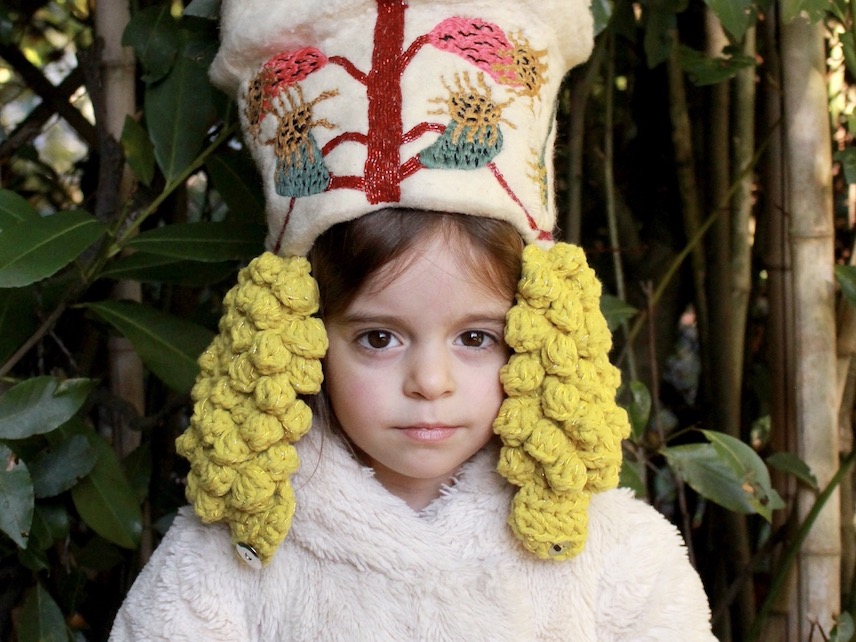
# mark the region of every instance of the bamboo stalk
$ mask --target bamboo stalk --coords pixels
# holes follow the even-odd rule
[[[121,45],[122,32],[131,18],[128,0],[109,0],[96,3],[95,12],[96,32],[102,43],[101,64],[102,108],[99,115],[99,126],[105,134],[114,141],[120,140],[126,116],[134,113],[136,108],[134,51]],[[108,342],[110,382],[112,392],[128,402],[143,416],[145,410],[142,362],[127,339],[123,337],[111,337]],[[112,435],[114,446],[120,456],[124,456],[140,444],[140,434],[126,426],[119,425],[115,427]],[[131,190],[131,177],[126,168],[121,168],[121,181],[115,203],[98,204],[114,218],[123,203],[129,200]],[[142,300],[141,287],[138,282],[122,281],[117,284],[114,293],[114,298],[138,301]]]
[[[594,81],[599,73],[603,61],[607,36],[605,33],[595,43],[595,47],[590,58],[583,67],[571,72],[571,82],[568,90],[570,94],[570,109],[567,141],[568,159],[568,192],[566,210],[561,226],[562,238],[569,243],[580,244],[581,238],[583,176],[583,159],[586,136],[585,114]]]
[[[692,134],[686,97],[683,72],[678,61],[678,38],[675,32],[673,47],[667,62],[669,82],[669,106],[672,128],[672,137],[680,196],[685,228],[688,237],[694,237],[702,225],[702,218],[692,143]],[[704,244],[693,245],[691,256],[692,272],[696,295],[695,299],[700,345],[708,346],[708,320],[707,305],[704,297],[705,269]]]
[[[730,257],[731,294],[729,307],[731,316],[730,330],[731,334],[728,362],[732,372],[729,378],[735,387],[728,392],[736,397],[739,402],[742,385],[746,325],[752,280],[751,265],[753,197],[754,173],[746,170],[752,167],[755,142],[755,67],[739,71],[735,79],[734,110],[733,165],[738,171],[738,188],[732,202]],[[754,58],[756,47],[756,31],[754,26],[746,30],[742,54]],[[739,414],[735,419],[739,434]]]
[[[615,193],[616,189],[613,170],[614,156],[613,119],[614,114],[615,56],[615,33],[611,28],[607,33],[607,65],[605,83],[604,173],[604,188],[610,243],[613,249],[612,256],[615,275],[616,293],[620,300],[628,301],[618,228]],[[630,381],[638,381],[635,353],[632,343],[627,343],[627,363]],[[621,326],[624,337],[628,336],[629,327],[627,322],[623,321]]]
[[[781,26],[782,58],[787,169],[786,202],[791,218],[791,239],[794,273],[796,358],[796,397],[798,453],[813,471],[822,486],[835,475],[839,463],[836,394],[832,200],[831,195],[831,146],[828,115],[823,24],[812,25],[801,16]],[[819,625],[825,631],[831,630],[840,607],[840,506],[837,494],[817,516],[814,526],[807,535],[799,556],[799,636],[808,640],[813,626]],[[806,489],[798,493],[798,514],[802,517],[808,514],[814,499]]]
[[[126,117],[136,112],[135,63],[132,49],[122,46],[122,34],[130,19],[129,0],[102,0],[95,4],[95,30],[101,41],[101,69],[102,107],[99,114],[99,126],[105,139],[104,150],[114,149],[122,134]],[[108,365],[110,388],[113,393],[130,404],[142,417],[145,413],[144,371],[142,361],[127,337],[111,336],[108,340]],[[117,190],[99,191],[99,209],[112,220],[119,216],[123,205],[130,200],[132,188],[132,176],[127,166],[123,163],[118,167],[102,167],[100,180],[114,182],[110,174],[117,172],[120,178]],[[142,441],[140,432],[133,429],[125,418],[115,414],[112,432],[113,448],[121,458],[138,447]],[[117,283],[112,294],[115,299],[138,301],[143,300],[140,282],[124,280]],[[147,525],[143,529],[139,554],[142,565],[150,558],[154,546],[150,527],[148,507],[143,507]],[[103,163],[110,163],[111,155],[104,153]]]
[[[771,373],[770,415],[771,419],[770,445],[775,452],[797,452],[795,419],[794,368],[795,361],[793,288],[790,249],[788,239],[789,217],[784,204],[783,131],[777,127],[782,120],[781,67],[778,51],[780,38],[775,4],[763,25],[765,42],[764,107],[765,128],[773,133],[761,172],[764,209],[758,238],[768,276],[769,318],[767,330],[770,338],[767,342]],[[798,626],[797,575],[795,566],[783,579],[784,584],[779,598],[771,607],[770,615],[765,621],[762,639],[795,642]],[[796,483],[794,477],[773,470],[772,479],[775,487],[785,501],[788,510],[773,512],[773,529],[783,528],[796,504]],[[773,567],[778,566],[776,549],[773,556]]]

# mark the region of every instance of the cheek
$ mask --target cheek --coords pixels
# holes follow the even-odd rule
[[[346,360],[338,360],[334,358],[324,361],[325,386],[330,403],[340,422],[346,421],[348,417],[354,417],[368,413],[377,408],[378,386],[376,381],[363,370],[354,366]]]

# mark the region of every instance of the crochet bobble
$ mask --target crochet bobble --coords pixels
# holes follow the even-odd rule
[[[617,486],[621,463],[621,440],[628,436],[630,430],[626,412],[614,402],[621,373],[607,360],[612,338],[599,307],[601,287],[579,247],[560,243],[547,250],[531,244],[525,248],[516,305],[508,312],[505,338],[514,353],[500,375],[506,396],[493,427],[503,443],[498,470],[509,482],[519,487],[512,501],[509,525],[527,549],[541,558],[567,559],[582,551],[587,535],[587,509],[591,494]]]
[[[205,523],[228,521],[234,542],[250,545],[264,564],[268,562],[290,528],[294,507],[294,497],[289,478],[300,465],[293,443],[305,434],[312,422],[311,410],[298,396],[318,393],[323,378],[320,360],[327,350],[327,336],[321,320],[314,317],[319,305],[318,289],[306,258],[282,258],[268,252],[255,259],[238,274],[238,284],[227,293],[218,335],[199,359],[201,370],[191,393],[195,406],[189,429],[176,440],[177,451],[191,462],[185,494]]]

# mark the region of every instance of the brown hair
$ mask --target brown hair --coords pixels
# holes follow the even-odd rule
[[[461,265],[476,276],[488,290],[498,293],[512,301],[520,275],[523,245],[521,236],[512,225],[506,222],[477,216],[405,209],[384,209],[332,227],[318,238],[309,254],[313,274],[319,285],[321,301],[320,314],[323,319],[343,313],[370,279],[388,266],[392,269],[383,277],[391,281],[409,265],[408,254],[419,242],[439,234],[453,247],[462,249],[458,254]]]

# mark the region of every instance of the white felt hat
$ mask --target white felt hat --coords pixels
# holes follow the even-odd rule
[[[520,1],[434,0],[223,0],[221,23],[221,46],[211,70],[212,81],[238,99],[244,132],[264,180],[269,228],[268,249],[283,256],[305,255],[318,235],[336,223],[391,206],[481,215],[513,222],[527,241],[551,240],[556,217],[552,193],[552,148],[557,90],[567,70],[588,58],[594,36],[588,0],[524,0]]]

